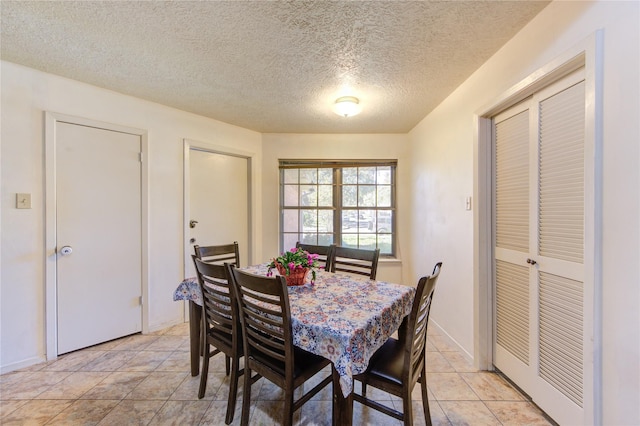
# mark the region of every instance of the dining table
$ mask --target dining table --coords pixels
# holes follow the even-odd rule
[[[318,270],[314,282],[308,278],[305,284],[298,286],[288,286],[294,346],[329,359],[332,363],[332,371],[334,387],[334,424],[351,425],[353,412],[353,376],[364,372],[372,355],[397,331],[402,334],[401,325],[411,310],[415,291],[414,287],[378,280],[371,280],[367,277]],[[193,277],[182,281],[174,293],[174,301],[185,300],[189,302],[191,369],[192,376],[199,374],[200,334],[202,315],[202,295],[197,279]],[[245,271],[259,275],[267,275],[267,263],[240,268]]]

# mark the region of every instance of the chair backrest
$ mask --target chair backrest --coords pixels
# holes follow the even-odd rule
[[[331,271],[331,263],[333,256],[333,252],[336,246],[333,244],[328,246],[304,244],[297,241],[296,246],[297,248],[301,248],[311,254],[315,254],[319,255],[318,260],[321,266],[327,271]]]
[[[238,303],[244,344],[245,362],[251,362],[250,368],[275,383],[282,383],[284,377],[293,378],[293,364],[294,354],[290,316],[289,298],[285,278],[278,275],[271,277],[251,274],[228,265]]]
[[[403,370],[403,377],[408,383],[415,382],[421,373],[421,367],[425,357],[425,350],[428,321],[436,283],[443,262],[438,262],[430,276],[423,277],[419,280],[411,312],[408,319],[405,352],[405,360]]]
[[[239,267],[240,265],[240,260],[238,243],[236,242],[230,244],[211,246],[203,246],[195,245],[194,248],[196,257],[208,263],[214,263],[218,264],[231,263]]]
[[[214,339],[222,339],[221,343],[230,347],[241,344],[240,322],[237,303],[230,282],[227,268],[223,265],[207,263],[192,254],[203,299],[203,322],[207,331],[212,328],[216,331],[211,335]]]
[[[380,251],[378,248],[373,250],[358,249],[336,246],[333,252],[333,258],[331,261],[331,272],[344,272],[368,276],[371,280],[376,280],[377,269]]]

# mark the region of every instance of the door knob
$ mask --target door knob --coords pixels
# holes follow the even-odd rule
[[[527,263],[532,265],[532,266],[538,263],[534,260],[529,258],[526,261]]]
[[[63,246],[60,251],[60,252],[63,256],[68,255],[70,255],[73,251],[72,247],[70,246]]]
[[[190,228],[195,228],[197,223],[198,223],[198,221],[192,220],[190,220],[189,224]]]

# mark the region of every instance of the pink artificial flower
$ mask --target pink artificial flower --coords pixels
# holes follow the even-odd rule
[[[296,265],[292,262],[291,262],[288,264],[290,272],[292,270],[294,270],[295,266]]]

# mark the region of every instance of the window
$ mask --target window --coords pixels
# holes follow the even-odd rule
[[[318,245],[329,245],[334,243],[341,246],[368,249],[380,248],[381,255],[395,256],[395,181],[396,161],[310,161],[280,160],[281,251],[295,246],[296,242]]]

